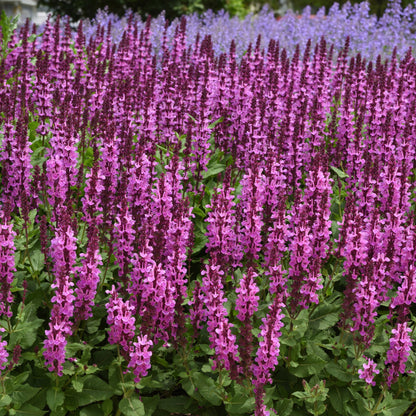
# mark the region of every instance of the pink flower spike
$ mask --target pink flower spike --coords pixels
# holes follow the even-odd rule
[[[148,339],[147,335],[137,336],[137,342],[133,342],[133,347],[130,351],[130,361],[128,367],[133,369],[133,373],[135,374],[135,382],[139,384],[141,377],[146,376],[151,366],[150,360],[153,352],[149,349],[153,346],[152,340]]]
[[[377,364],[371,359],[364,356],[363,355],[364,360],[369,360],[363,364],[363,369],[358,369],[359,377],[360,379],[364,379],[368,385],[376,386],[376,382],[373,380],[375,375],[379,374],[380,370],[376,369]]]
[[[387,359],[385,362],[386,365],[390,364],[387,369],[387,384],[389,387],[398,380],[399,374],[403,374],[406,369],[406,363],[410,353],[412,345],[412,341],[410,335],[411,329],[407,327],[407,322],[399,324],[392,331],[393,336],[390,339],[390,348],[387,353]]]

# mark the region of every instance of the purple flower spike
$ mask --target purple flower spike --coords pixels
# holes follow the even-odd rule
[[[61,377],[65,358],[65,350],[67,342],[67,338],[72,332],[72,324],[71,320],[74,312],[74,302],[75,298],[73,288],[74,284],[72,280],[73,267],[76,259],[76,239],[73,231],[69,223],[69,218],[63,218],[61,226],[57,228],[55,238],[52,239],[50,250],[54,265],[53,271],[55,276],[55,280],[51,287],[55,292],[51,300],[53,305],[49,327],[45,332],[47,338],[44,342],[45,349],[44,354],[46,364],[50,371],[55,371]]]
[[[0,370],[1,370],[5,369],[8,361],[8,358],[9,354],[6,349],[7,343],[6,341],[2,341],[1,335],[0,337]],[[5,329],[4,328],[0,328],[0,333],[5,331]]]
[[[132,369],[135,376],[135,382],[139,383],[142,377],[146,376],[148,371],[151,366],[150,360],[152,355],[152,351],[150,349],[154,343],[149,339],[148,339],[147,335],[137,336],[137,342],[133,342],[133,346],[130,350],[130,361],[127,367]]]
[[[13,316],[10,307],[13,301],[13,296],[11,292],[11,285],[14,279],[15,265],[15,261],[14,257],[15,247],[13,242],[15,235],[12,224],[7,221],[2,212],[0,212],[0,288],[0,316],[6,316],[10,318]]]
[[[368,361],[363,364],[363,369],[359,369],[358,372],[359,374],[359,378],[365,380],[367,384],[374,386],[376,385],[376,382],[373,380],[375,375],[379,374],[380,371],[376,368],[377,364],[371,359],[364,356],[362,357],[366,360]]]
[[[129,301],[124,301],[120,298],[114,284],[111,290],[105,292],[111,295],[106,307],[108,313],[107,322],[110,326],[109,337],[109,344],[120,344],[127,353],[130,349],[130,345],[135,333],[135,318],[132,313],[134,309],[134,307],[130,305]]]
[[[399,323],[396,328],[392,329],[393,336],[390,340],[390,348],[387,353],[387,360],[385,361],[385,365],[389,365],[387,369],[387,384],[389,387],[396,382],[400,374],[405,373],[407,360],[410,354],[412,345],[412,341],[410,337],[411,329],[407,327],[407,322],[401,324]]]

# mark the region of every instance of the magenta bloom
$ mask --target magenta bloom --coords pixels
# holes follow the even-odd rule
[[[79,268],[79,272],[77,286],[75,291],[76,295],[75,308],[76,306],[76,320],[85,320],[92,317],[92,308],[94,305],[94,301],[100,278],[100,270],[99,268],[102,264],[102,259],[99,252],[98,231],[96,227],[92,227],[87,247],[87,252],[80,254],[82,266]]]
[[[13,301],[13,296],[10,289],[14,279],[15,265],[14,253],[15,251],[14,241],[15,233],[13,230],[13,225],[4,218],[1,217],[4,215],[1,211],[0,216],[1,220],[0,225],[0,316],[4,315],[10,318],[12,314],[10,306]]]
[[[134,382],[139,383],[141,378],[147,375],[147,373],[151,366],[150,360],[152,355],[152,351],[150,349],[154,343],[149,339],[148,339],[147,335],[137,336],[137,342],[133,342],[133,346],[130,350],[130,361],[127,368],[131,368],[136,377]]]
[[[107,322],[110,326],[109,337],[109,344],[120,344],[126,352],[130,350],[130,345],[135,333],[135,318],[133,315],[134,308],[127,299],[126,301],[119,297],[118,292],[113,284],[111,291],[106,291],[110,296],[108,303],[105,305],[108,313]]]
[[[257,294],[259,291],[254,279],[258,276],[254,271],[254,270],[251,266],[247,273],[243,275],[242,279],[240,280],[240,284],[236,291],[237,294],[236,307],[235,307],[238,312],[237,318],[242,322],[246,320],[250,320],[254,313],[257,311],[258,307],[259,296]]]
[[[363,369],[358,370],[360,380],[361,379],[365,379],[366,383],[370,385],[375,386],[376,384],[374,380],[374,376],[380,372],[377,368],[377,364],[371,359],[364,356],[364,359],[369,360],[363,364]]]
[[[390,386],[397,381],[399,374],[404,374],[406,367],[406,363],[410,353],[412,345],[412,341],[410,337],[411,329],[407,327],[407,322],[397,324],[397,327],[392,330],[393,337],[390,340],[390,348],[387,353],[387,360],[385,361],[385,365],[389,365],[387,371],[387,385]]]
[[[232,325],[227,316],[227,311],[224,305],[227,299],[224,297],[224,293],[222,281],[223,272],[220,270],[220,266],[213,261],[210,262],[201,273],[203,277],[202,280],[202,290],[204,293],[204,300],[207,310],[207,327],[210,338],[210,347],[215,350],[215,354],[214,369],[219,363],[226,369],[231,371],[233,376],[237,374],[237,365],[240,361],[235,335],[231,333],[231,329]]]
[[[46,364],[50,371],[56,371],[61,377],[65,358],[66,339],[72,332],[72,319],[74,311],[74,302],[75,298],[73,288],[74,284],[72,280],[73,267],[76,259],[76,237],[66,218],[62,221],[63,223],[56,231],[56,235],[51,242],[51,256],[55,265],[53,270],[55,277],[54,283],[50,287],[56,291],[51,300],[53,305],[49,327],[45,332],[47,338],[44,342],[45,349],[44,354]]]
[[[275,297],[273,303],[270,307],[268,315],[262,321],[260,328],[260,335],[263,339],[259,342],[259,346],[253,368],[253,373],[255,378],[253,381],[256,389],[262,389],[266,383],[272,383],[271,372],[274,370],[278,363],[278,358],[280,350],[280,343],[279,339],[281,335],[280,329],[284,326],[282,320],[284,317],[282,310],[284,306],[279,297]]]
[[[7,341],[2,341],[1,335],[0,338],[0,370],[1,370],[5,369],[8,361],[8,358],[9,354],[7,350],[6,351]],[[4,328],[0,328],[0,333],[5,331]]]

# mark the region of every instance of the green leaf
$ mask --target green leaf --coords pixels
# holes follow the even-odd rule
[[[202,351],[206,354],[208,355],[212,355],[214,354],[214,350],[210,348],[211,347],[207,344],[199,344],[199,346],[201,350]]]
[[[334,172],[335,172],[337,176],[341,179],[344,179],[350,177],[346,173],[339,169],[333,166],[330,166],[330,169]]]
[[[145,412],[143,403],[140,401],[138,397],[131,396],[131,397],[122,399],[119,404],[119,410],[126,416],[145,416]]]
[[[67,414],[67,410],[63,409],[64,408],[60,408],[56,410],[51,412],[50,415],[51,416],[66,416]]]
[[[193,374],[193,379],[198,391],[201,395],[204,398],[211,404],[215,406],[220,406],[222,402],[221,396],[218,391],[218,388],[212,378],[205,374],[199,373],[197,372]]]
[[[16,326],[13,331],[10,335],[9,345],[14,346],[18,344],[24,349],[28,348],[32,346],[36,340],[38,328],[43,324],[43,320],[36,317],[36,306],[32,303],[28,303],[23,310],[22,314],[19,316],[19,320]]]
[[[204,210],[203,210],[199,207],[193,207],[192,209],[192,213],[196,215],[197,215],[203,219],[207,216],[207,215]]]
[[[297,392],[293,392],[292,395],[299,399],[304,400],[310,397],[311,396],[310,392],[300,391],[295,391]]]
[[[346,382],[350,382],[353,378],[353,376],[345,369],[339,364],[334,362],[335,361],[330,361],[325,367],[326,372],[330,375],[341,381]]]
[[[31,262],[31,263],[33,266],[34,271],[38,272],[43,270],[44,266],[44,255],[41,251],[36,249],[32,251],[30,256]]]
[[[329,361],[329,357],[328,355],[320,346],[313,342],[308,342],[306,348],[307,354],[310,356],[315,356],[320,358],[327,362]]]
[[[298,316],[293,322],[293,327],[292,332],[288,335],[293,335],[296,339],[300,340],[304,335],[308,327],[308,320],[309,322],[308,311],[305,309],[300,312]]]
[[[105,416],[105,415],[102,409],[96,404],[91,404],[93,405],[90,405],[81,409],[79,415],[82,416]]]
[[[338,386],[331,386],[330,390],[329,391],[329,399],[331,404],[336,411],[341,415],[347,414],[347,409],[346,404],[351,398],[351,396],[347,389],[343,388],[339,388]]]
[[[306,377],[314,374],[318,374],[326,365],[326,361],[319,357],[315,356],[307,356],[306,358],[302,359],[297,363],[291,363],[290,372],[294,375],[298,377]]]
[[[94,361],[100,369],[107,368],[108,368],[113,361],[114,360],[114,356],[112,352],[107,350],[103,350],[105,351],[98,351],[93,354]]]
[[[63,391],[55,387],[54,387],[47,390],[46,400],[48,405],[51,410],[55,410],[59,407],[64,404],[65,395]]]
[[[70,403],[79,407],[83,406],[99,401],[103,401],[112,397],[114,392],[110,385],[106,383],[98,377],[93,375],[89,375],[79,380],[83,383],[83,388],[82,392],[77,392],[72,389],[66,390],[66,399],[65,404]]]
[[[385,406],[384,407],[382,403],[382,414],[385,416],[399,416],[403,415],[405,411],[409,408],[412,403],[411,401],[405,400],[393,400]]]
[[[0,408],[8,406],[11,403],[12,399],[9,395],[3,395],[0,399]]]
[[[292,415],[293,403],[294,405],[293,400],[289,399],[280,399],[275,402],[274,407],[274,408],[279,416],[290,416]]]
[[[205,171],[202,174],[203,179],[206,179],[210,177],[215,176],[219,173],[223,172],[224,171],[226,167],[225,164],[219,163],[218,163],[211,167],[210,167]]]
[[[194,383],[193,378],[189,378],[187,379],[182,381],[181,385],[184,390],[189,396],[193,398],[199,402],[203,402],[204,400],[202,396],[198,391]]]
[[[255,405],[255,397],[248,397],[240,395],[235,395],[230,402],[226,403],[225,408],[228,414],[232,415],[236,415],[245,414],[253,412]]]
[[[216,125],[223,121],[223,117],[220,117],[220,118],[211,123],[208,127],[210,128],[208,129],[213,129]]]
[[[160,400],[160,396],[158,395],[154,395],[156,396],[148,397],[143,397],[141,398],[145,409],[145,412],[146,416],[150,416],[154,413],[157,408],[158,404]]]
[[[102,403],[101,407],[105,415],[108,416],[112,414],[113,408],[113,402],[111,399],[107,399]]]
[[[339,316],[340,304],[335,304],[323,303],[318,305],[314,312],[312,314],[309,321],[310,328],[319,331],[325,330],[329,328],[334,326],[339,320]]]
[[[80,392],[83,390],[83,382],[78,379],[73,379],[71,382],[72,385],[75,391]]]
[[[0,17],[0,24],[2,35],[2,49],[1,53],[3,60],[6,56],[8,51],[8,44],[11,38],[13,33],[17,27],[19,18],[18,16],[12,17],[7,16],[3,9]]]
[[[196,230],[194,238],[194,244],[193,248],[192,253],[195,254],[202,250],[206,245],[208,241],[208,239],[206,235],[202,232],[198,230]]]
[[[158,405],[158,409],[165,410],[172,413],[182,413],[186,410],[192,405],[193,401],[193,399],[189,397],[183,396],[174,396],[165,399],[161,399]]]
[[[20,385],[16,386],[12,394],[11,395],[13,403],[14,404],[21,404],[25,403],[35,396],[41,389],[42,388],[33,387],[27,384],[22,384],[24,385]]]
[[[25,403],[20,409],[16,409],[14,414],[16,415],[14,416],[41,416],[47,413],[46,411],[42,411],[42,410],[32,405]]]
[[[352,404],[348,403],[347,406],[348,410],[353,416],[357,415],[362,416],[367,416],[371,415],[367,407],[367,402],[365,398],[361,396],[361,394],[353,389],[354,388],[348,388],[349,393],[350,392],[354,399],[354,403]]]

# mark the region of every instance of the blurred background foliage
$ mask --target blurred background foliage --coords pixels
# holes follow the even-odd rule
[[[166,16],[170,20],[184,14],[201,13],[209,9],[216,11],[224,9],[232,15],[237,15],[242,17],[251,12],[255,12],[259,10],[266,4],[276,11],[276,15],[280,15],[289,9],[301,12],[308,4],[312,9],[312,13],[316,13],[321,7],[325,7],[327,11],[333,4],[335,0],[97,0],[93,1],[77,0],[39,0],[38,5],[47,7],[51,12],[61,15],[69,15],[75,22],[81,18],[93,18],[98,10],[107,7],[108,11],[122,16],[128,8],[139,13],[144,17],[148,15],[155,17],[165,10]],[[370,12],[380,17],[383,13],[387,5],[389,0],[370,0]],[[404,7],[413,2],[413,0],[402,0],[402,6]],[[346,0],[338,0],[339,5],[346,3]],[[354,4],[362,0],[350,0]]]

